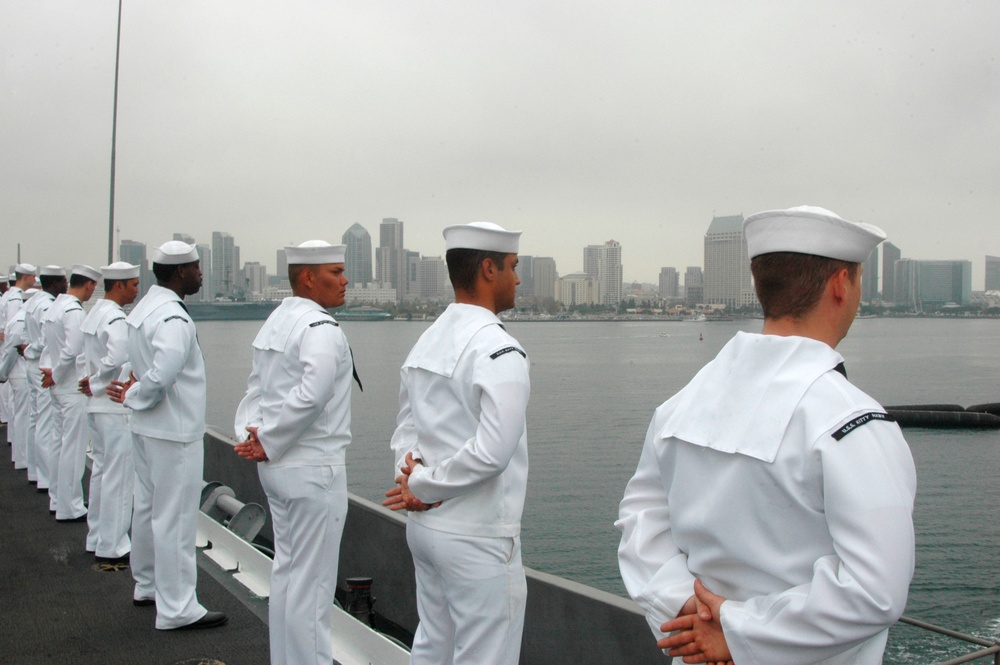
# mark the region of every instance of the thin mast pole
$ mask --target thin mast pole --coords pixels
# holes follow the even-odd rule
[[[119,0],[116,46],[113,115],[111,158],[110,187],[109,222],[108,245],[108,264],[112,263],[114,259],[114,239],[115,189],[116,141],[118,94],[119,66],[122,1],[122,0]]]

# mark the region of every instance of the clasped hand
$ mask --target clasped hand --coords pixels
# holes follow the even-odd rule
[[[706,663],[710,665],[734,665],[722,628],[721,619],[721,605],[726,599],[709,591],[699,579],[694,584],[695,594],[689,598],[676,618],[663,624],[660,631],[673,634],[656,642],[659,648],[666,649],[671,657],[681,657],[684,663]]]
[[[400,468],[401,474],[395,478],[396,486],[384,493],[387,498],[382,505],[394,511],[403,510],[414,511],[426,511],[441,504],[440,502],[429,505],[422,502],[411,493],[408,485],[409,477],[417,466],[421,464],[421,460],[413,458],[412,453],[408,453],[405,459],[404,466]]]
[[[247,460],[259,462],[266,461],[269,459],[258,437],[258,427],[247,426],[246,430],[249,434],[248,439],[242,443],[238,443],[234,448],[235,452],[240,456]]]

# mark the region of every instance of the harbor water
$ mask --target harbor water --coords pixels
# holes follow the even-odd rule
[[[531,360],[532,395],[528,415],[530,472],[522,535],[525,565],[624,596],[615,558],[619,534],[612,526],[625,484],[633,472],[653,409],[680,389],[739,330],[759,332],[761,321],[744,320],[727,322],[510,322],[506,328],[521,341]],[[917,466],[918,490],[915,508],[917,568],[910,592],[907,615],[995,641],[1000,634],[1000,430],[964,431],[909,429],[904,432]],[[1000,401],[1000,321],[941,319],[859,319],[840,346],[851,381],[884,404],[931,403],[970,404]],[[343,322],[365,390],[353,389],[353,442],[348,454],[349,489],[357,495],[378,501],[392,483],[393,461],[388,442],[395,426],[400,364],[428,322]],[[234,410],[244,391],[251,358],[250,344],[261,322],[212,321],[198,323],[209,381],[208,424],[231,434]],[[901,625],[892,630],[885,663],[936,662],[970,651],[969,646]]]

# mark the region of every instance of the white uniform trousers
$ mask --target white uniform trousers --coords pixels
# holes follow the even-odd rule
[[[89,492],[87,550],[105,558],[119,558],[131,552],[129,532],[132,515],[134,481],[133,446],[127,413],[93,412],[87,413],[92,445],[92,462]]]
[[[86,411],[88,398],[81,393],[52,393],[53,404],[58,412],[59,431],[61,435],[58,447],[59,456],[57,480],[58,484],[56,514],[57,520],[75,519],[88,513],[85,505],[82,480],[86,463],[86,453],[89,436]]]
[[[130,565],[135,583],[133,599],[155,599],[157,612],[155,627],[162,630],[180,627],[201,619],[208,612],[197,600],[196,536],[204,459],[204,441],[180,442],[133,434],[135,474],[135,490],[132,526],[132,550]]]
[[[258,468],[261,484],[268,497],[274,534],[275,555],[272,567],[269,606],[270,655],[272,665],[329,665],[332,661],[331,618],[337,579],[340,544],[347,512],[346,466],[293,466],[272,468],[262,463]]]
[[[527,594],[519,538],[465,536],[430,529],[407,520],[407,543],[414,559],[419,621],[411,653],[410,665],[518,665]]]
[[[33,449],[38,489],[52,489],[52,478],[55,473],[51,459],[51,441],[53,430],[51,390],[41,388],[41,374],[37,360],[26,360],[27,370],[27,378],[31,399],[32,428],[30,428],[28,442],[30,456]],[[50,494],[50,510],[55,510],[55,505]]]
[[[10,419],[8,423],[8,432],[13,432],[12,447],[12,458],[16,469],[23,469],[28,468],[28,461],[26,443],[27,430],[30,418],[30,392],[25,378],[12,376],[8,380],[8,384],[11,388],[12,404]],[[33,474],[29,473],[29,478]]]
[[[8,381],[0,385],[0,421],[8,424],[6,436],[8,443],[13,444],[13,438],[11,430],[9,426],[12,419],[12,400],[11,387]]]

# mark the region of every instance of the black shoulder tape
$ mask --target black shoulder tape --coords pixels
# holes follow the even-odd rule
[[[489,358],[494,359],[511,352],[516,352],[520,354],[526,358],[526,353],[522,350],[514,346],[510,346],[499,350],[491,354]]]
[[[121,316],[108,321],[108,325],[115,323],[119,321],[125,321],[126,319],[127,318]]]
[[[83,311],[83,308],[81,307],[76,307],[74,308],[70,308],[64,311],[66,312],[66,313],[74,311]]]
[[[173,320],[177,319],[190,323],[190,321],[185,317],[181,315],[174,315],[168,317],[163,321],[164,323]]]
[[[332,320],[322,320],[314,322],[309,325],[310,328],[316,327],[320,325],[328,324],[333,325],[339,328],[339,324],[335,321],[331,319]]]
[[[842,439],[855,429],[868,423],[874,420],[880,420],[890,422],[895,422],[895,418],[887,413],[881,412],[869,412],[858,417],[853,420],[846,423],[840,428],[832,434],[833,438],[838,441]]]

